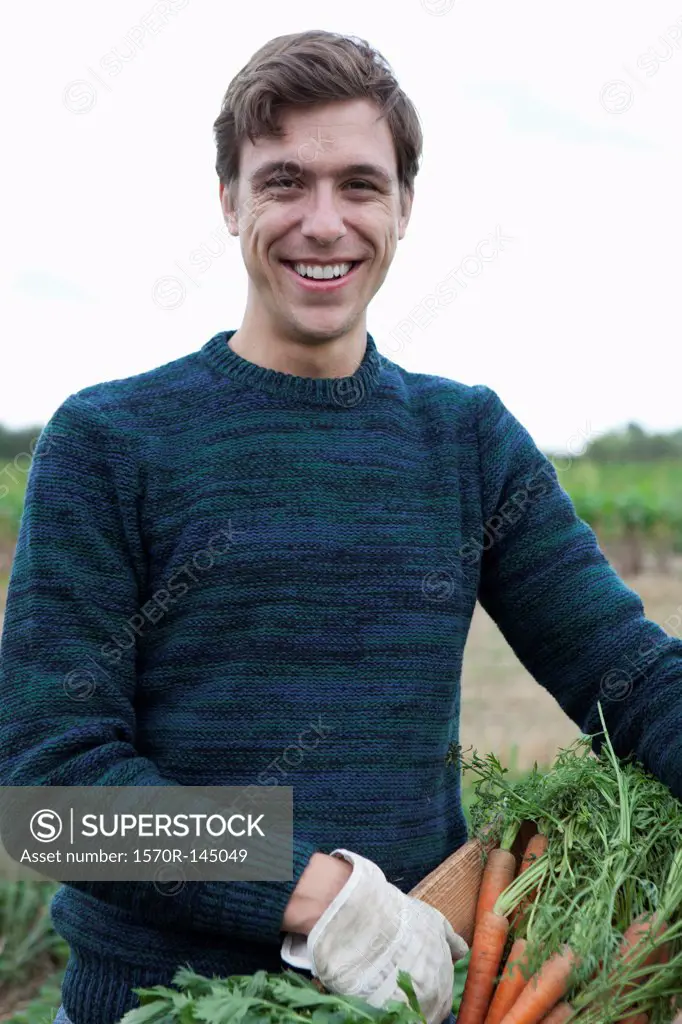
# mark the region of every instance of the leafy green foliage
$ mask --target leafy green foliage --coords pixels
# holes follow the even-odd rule
[[[454,980],[453,999],[452,1010],[456,1015],[459,1010],[464,990],[466,978],[470,961],[470,952],[467,956],[458,961],[454,965]]]
[[[585,458],[578,458],[565,468],[559,459],[556,463],[559,481],[571,498],[579,516],[608,541],[621,540],[634,530],[651,549],[682,550],[682,460],[641,463],[597,463]]]
[[[12,430],[0,425],[0,468],[6,463],[11,463],[17,457],[32,451],[38,437],[43,429],[42,424],[17,430]]]
[[[135,989],[141,1005],[125,1014],[119,1024],[229,1024],[283,1024],[288,1021],[312,1024],[425,1024],[409,975],[403,971],[398,973],[398,983],[409,1003],[391,1000],[382,1008],[374,1008],[359,997],[322,993],[315,983],[292,971],[287,970],[277,974],[260,971],[252,975],[210,979],[196,974],[188,968],[180,968],[173,977],[174,989],[163,986]]]
[[[585,453],[588,458],[597,463],[622,462],[648,462],[662,460],[682,459],[682,429],[667,434],[647,433],[637,422],[631,422],[623,429],[610,431],[591,440],[586,447]]]
[[[65,963],[68,956],[68,947],[64,941],[53,929],[48,907],[56,887],[53,882],[19,881],[0,883],[0,932],[2,947],[0,959],[0,990],[10,984],[18,986],[33,976],[37,962],[52,962],[55,967]]]
[[[2,478],[0,485],[0,542],[4,542],[14,544],[19,530],[25,495],[26,481],[20,474],[16,474],[16,482],[7,476]]]
[[[24,1008],[16,1010],[7,1017],[0,1018],[7,1024],[52,1024],[61,1003],[61,988],[64,972],[63,968],[51,975],[45,983],[41,985],[34,997]]]

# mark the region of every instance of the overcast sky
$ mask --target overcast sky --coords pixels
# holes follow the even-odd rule
[[[682,428],[680,309],[682,300],[682,0],[573,0],[426,0],[318,2],[230,4],[216,0],[120,0],[115,4],[44,0],[3,13],[3,242],[0,273],[3,358],[0,422],[13,428],[44,423],[68,395],[89,385],[142,372],[196,350],[217,331],[239,327],[246,297],[246,277],[237,240],[227,234],[219,206],[212,125],[228,82],[269,37],[314,27],[365,37],[385,55],[420,113],[426,138],[412,219],[383,287],[368,309],[368,326],[381,352],[405,368],[492,387],[543,448],[562,449],[633,419],[652,430]],[[430,314],[428,296],[452,274],[457,298]],[[491,249],[482,242],[503,238],[493,259]]]

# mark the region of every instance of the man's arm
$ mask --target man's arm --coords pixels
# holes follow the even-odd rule
[[[36,444],[8,593],[0,656],[0,785],[9,786],[172,786],[178,783],[162,776],[154,763],[135,749],[136,652],[134,643],[113,666],[103,667],[100,647],[140,610],[146,559],[141,538],[129,524],[137,521],[137,484],[134,464],[122,437],[114,441],[101,412],[74,394],[56,411]],[[278,882],[210,881],[189,883],[170,899],[160,893],[152,882],[73,882],[73,887],[169,927],[181,927],[275,943],[290,926],[310,927],[347,879],[344,863],[294,839],[293,880]]]
[[[601,701],[605,721],[615,752],[623,758],[633,754],[682,800],[682,642],[645,617],[641,598],[618,577],[600,549],[594,532],[580,519],[551,462],[538,449],[528,433],[490,388],[476,385],[484,537],[467,539],[463,559],[471,561],[483,547],[478,598],[525,667],[554,697],[585,734],[602,730],[597,705]],[[603,741],[596,736],[593,746],[598,754]]]

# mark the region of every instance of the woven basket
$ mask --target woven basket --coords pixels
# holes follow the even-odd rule
[[[409,894],[436,908],[446,917],[455,931],[470,945],[472,941],[476,906],[484,867],[483,844],[477,840],[470,840],[443,862],[420,882]]]

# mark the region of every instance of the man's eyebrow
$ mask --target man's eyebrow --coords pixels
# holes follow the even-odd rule
[[[292,175],[296,174],[303,177],[309,176],[304,165],[294,160],[282,160],[278,159],[267,162],[255,170],[250,177],[251,184],[259,184],[272,175]],[[354,163],[341,168],[337,173],[337,177],[345,177],[351,175],[358,175],[372,177],[380,181],[387,187],[391,187],[394,181],[393,176],[380,166],[370,163]]]

